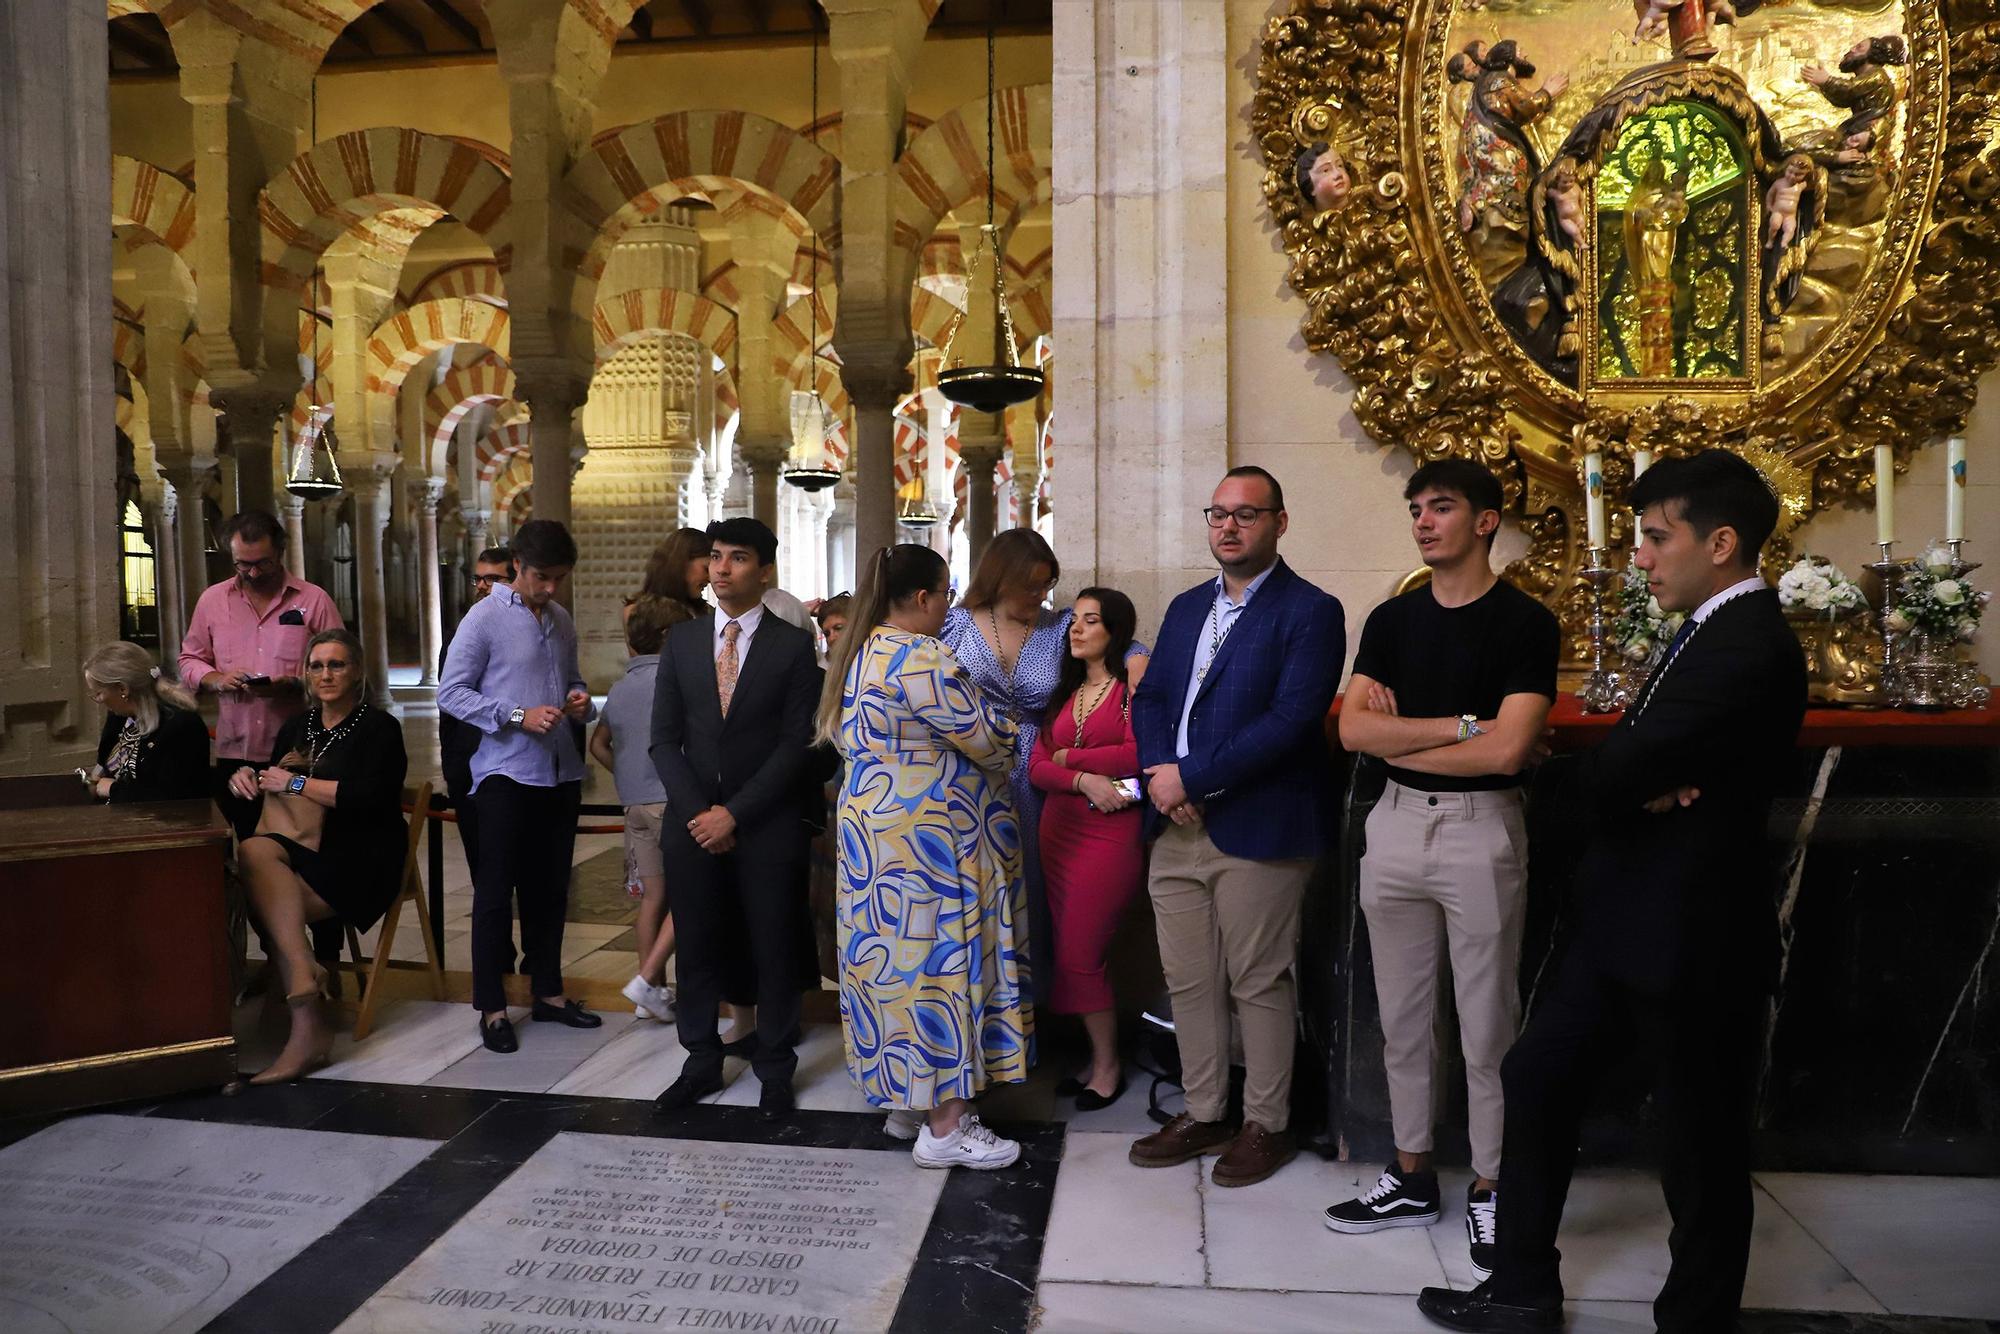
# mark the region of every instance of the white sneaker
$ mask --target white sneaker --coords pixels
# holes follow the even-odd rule
[[[663,986],[654,986],[645,982],[643,977],[635,976],[622,989],[622,994],[634,1003],[634,1012],[638,1017],[655,1019],[664,1022],[670,1022],[675,1018],[674,995],[671,989]]]
[[[957,1128],[943,1137],[934,1136],[927,1122],[921,1128],[913,1146],[912,1157],[917,1166],[928,1168],[964,1167],[975,1170],[995,1170],[1010,1166],[1018,1160],[1021,1148],[1017,1142],[1001,1137],[983,1124],[975,1113],[969,1111],[963,1114]]]
[[[925,1112],[906,1109],[893,1109],[888,1112],[882,1128],[884,1134],[890,1138],[906,1142],[916,1140],[926,1120]]]

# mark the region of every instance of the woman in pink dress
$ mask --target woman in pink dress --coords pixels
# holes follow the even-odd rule
[[[1030,764],[1030,782],[1047,795],[1038,835],[1052,922],[1054,961],[1049,1007],[1053,1012],[1081,1015],[1091,1045],[1089,1069],[1057,1088],[1085,1112],[1111,1105],[1126,1089],[1117,1049],[1114,1000],[1106,972],[1106,956],[1118,922],[1144,882],[1141,814],[1136,801],[1137,749],[1130,723],[1129,697],[1145,667],[1145,659],[1125,660],[1137,625],[1132,601],[1117,590],[1088,587],[1077,596],[1068,635],[1068,648],[1048,717],[1037,737]]]

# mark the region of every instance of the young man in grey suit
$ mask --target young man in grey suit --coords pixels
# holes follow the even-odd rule
[[[650,753],[669,797],[661,844],[678,941],[678,1033],[687,1056],[680,1075],[655,1101],[660,1114],[675,1113],[723,1087],[723,1055],[716,1019],[737,932],[745,932],[756,974],[757,1028],[753,1068],[763,1085],[759,1108],[772,1119],[792,1110],[800,1007],[801,947],[812,939],[804,873],[810,837],[798,802],[821,681],[813,636],[766,612],[761,601],[778,546],[773,532],[754,518],[734,518],[711,525],[710,582],[719,610],[673,628],[665,643],[656,677]]]

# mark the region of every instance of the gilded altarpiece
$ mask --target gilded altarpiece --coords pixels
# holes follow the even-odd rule
[[[1723,442],[1758,464],[1784,501],[1770,565],[1786,561],[1795,527],[1816,510],[1852,501],[1872,489],[1872,447],[1891,443],[1904,467],[1912,450],[1963,428],[1980,376],[2000,356],[2000,148],[2000,0],[1940,5],[1933,0],[1299,0],[1266,28],[1252,118],[1266,166],[1264,193],[1289,255],[1308,347],[1337,356],[1355,385],[1355,414],[1373,436],[1424,459],[1472,457],[1499,473],[1532,546],[1508,575],[1559,608],[1580,652],[1585,613],[1578,450],[1602,449],[1613,497],[1629,486],[1634,449],[1665,457]],[[1613,546],[1630,542],[1630,520],[1614,504]]]

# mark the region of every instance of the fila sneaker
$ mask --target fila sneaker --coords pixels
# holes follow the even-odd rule
[[[1017,1142],[1001,1137],[983,1124],[975,1113],[966,1111],[953,1131],[942,1137],[935,1136],[927,1123],[921,1128],[913,1146],[912,1157],[917,1166],[928,1168],[966,1167],[975,1170],[993,1170],[1008,1167],[1018,1160],[1021,1148]]]
[[[1375,1186],[1359,1197],[1327,1208],[1323,1215],[1327,1228],[1347,1234],[1365,1234],[1396,1227],[1428,1226],[1441,1216],[1441,1198],[1437,1178],[1433,1171],[1404,1174],[1392,1163],[1383,1170]]]

